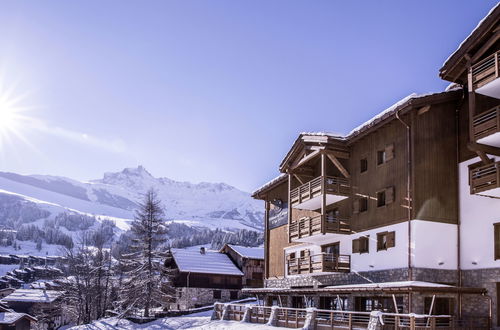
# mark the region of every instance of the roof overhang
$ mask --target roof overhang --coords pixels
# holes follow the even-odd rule
[[[445,62],[439,72],[439,76],[445,80],[462,84],[466,84],[466,72],[468,59],[474,56],[481,56],[481,53],[487,50],[488,43],[490,45],[500,38],[499,22],[500,16],[500,2],[481,20],[477,26],[469,36],[462,42],[458,48]]]
[[[266,194],[271,190],[272,190],[288,181],[288,175],[286,174],[282,174],[268,182],[263,185],[253,192],[251,196],[256,199],[265,199]]]
[[[280,164],[279,169],[282,173],[288,172],[293,163],[308,153],[323,150],[335,153],[338,158],[349,158],[349,150],[346,144],[346,138],[339,135],[328,133],[319,132],[317,133],[300,133],[290,149]]]
[[[332,287],[314,288],[244,288],[243,291],[250,294],[278,294],[291,295],[326,294],[342,294],[365,293],[392,294],[416,292],[429,293],[452,293],[475,294],[484,294],[487,292],[485,288],[462,287],[450,286],[435,286],[433,282],[426,285],[409,285],[379,286],[368,286],[361,284],[357,286],[356,285]]]

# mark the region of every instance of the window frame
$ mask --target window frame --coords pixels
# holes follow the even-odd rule
[[[360,159],[360,174],[362,174],[368,172],[368,157],[364,156]],[[364,167],[364,171],[363,169]]]
[[[384,189],[376,192],[377,209],[378,208],[387,206],[386,199],[386,189]],[[383,203],[380,202],[383,201]],[[381,197],[383,198],[380,198]]]
[[[494,260],[499,260],[500,258],[500,222],[498,223],[494,223],[493,226],[494,226],[493,233],[493,238],[494,256]]]

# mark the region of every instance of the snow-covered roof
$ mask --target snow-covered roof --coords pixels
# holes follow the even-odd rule
[[[281,174],[280,175],[264,184],[253,192],[252,191],[252,196],[254,196],[258,194],[269,187],[270,187],[280,182],[285,180],[285,177],[286,179],[288,175],[285,173]]]
[[[33,319],[32,317],[28,315],[23,313],[9,312],[1,312],[0,315],[0,325],[8,325],[12,324],[25,317],[27,317],[31,319]]]
[[[228,244],[228,247],[229,246],[240,255],[245,258],[258,259],[264,259],[264,248],[254,247],[246,247],[235,245]]]
[[[9,302],[20,302],[43,303],[51,303],[63,295],[62,291],[47,290],[35,289],[18,289],[9,295],[3,298],[2,301]]]
[[[454,52],[444,61],[443,66],[443,67],[447,65],[448,61],[450,61],[452,57],[454,57],[459,51],[472,37],[479,29],[483,24],[488,17],[500,6],[500,2],[492,8],[488,13],[476,26],[471,32],[460,44]]]
[[[356,284],[329,286],[325,287],[328,289],[341,289],[368,288],[366,289],[375,288],[393,288],[420,287],[427,288],[431,287],[436,288],[452,288],[453,286],[442,284],[430,282],[416,281],[399,281],[397,282],[386,282],[376,283]]]
[[[199,250],[175,249],[172,251],[176,263],[180,271],[183,272],[204,273],[242,276],[243,274],[234,264],[226,254],[208,250],[203,255]]]

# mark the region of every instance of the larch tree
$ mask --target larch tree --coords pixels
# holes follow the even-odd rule
[[[125,272],[121,294],[121,306],[124,310],[123,314],[127,314],[134,310],[143,310],[143,317],[150,317],[150,310],[155,307],[164,306],[171,296],[170,294],[171,290],[169,271],[164,267],[163,262],[165,253],[160,249],[165,247],[163,246],[167,239],[167,229],[164,218],[164,212],[159,198],[155,190],[151,188],[145,195],[143,201],[136,212],[134,221],[131,227],[131,231],[133,235],[132,243],[130,249],[132,252],[123,255],[123,261]]]

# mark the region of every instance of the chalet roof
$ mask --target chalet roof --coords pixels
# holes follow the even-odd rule
[[[210,251],[208,250],[203,254],[196,250],[188,249],[173,249],[172,253],[180,272],[207,273],[212,274],[233,275],[242,276],[243,274],[234,264],[229,257],[225,254],[214,251]]]
[[[267,293],[299,294],[330,293],[342,293],[365,292],[375,293],[386,292],[398,292],[402,293],[411,292],[439,292],[458,293],[456,292],[475,294],[482,294],[486,292],[486,289],[482,288],[466,287],[460,287],[431,282],[413,281],[402,281],[398,282],[392,282],[370,283],[355,284],[331,286],[320,288],[253,288],[243,289],[244,292],[256,294]]]
[[[500,16],[500,2],[489,11],[489,12],[478,24],[459,46],[445,61],[439,73],[441,78],[450,81],[456,81],[463,73],[467,61],[465,58],[466,54],[473,48],[477,46],[482,40],[487,40],[485,39],[492,35],[489,35],[498,23]],[[463,65],[461,69],[459,68],[460,64]],[[461,82],[465,84],[465,81]]]
[[[288,177],[288,175],[284,173],[280,174],[280,175],[269,181],[257,189],[252,193],[252,197],[254,198],[258,198],[259,196],[258,195],[270,189],[275,187],[280,184],[287,181]]]
[[[18,289],[6,297],[2,298],[2,301],[7,302],[18,302],[41,303],[51,303],[61,297],[65,293],[61,291],[48,290],[34,289]]]
[[[237,253],[244,258],[265,260],[264,259],[264,248],[254,247],[247,247],[235,245],[227,244],[227,245]]]
[[[449,101],[456,98],[461,92],[461,87],[458,86],[449,88],[445,91],[432,93],[420,94],[413,93],[401,99],[369,120],[350,131],[347,135],[343,136],[335,133],[321,132],[301,132],[298,137],[282,161],[279,168],[283,170],[286,163],[294,154],[297,154],[297,149],[301,142],[306,138],[312,138],[320,143],[325,144],[334,141],[339,144],[345,143],[347,145],[371,130],[379,124],[389,120],[395,119],[394,115],[399,111],[406,110],[417,109],[426,105]],[[256,191],[258,192],[267,186],[263,186]],[[272,184],[272,181],[266,185]],[[322,138],[322,140],[317,138]]]
[[[15,323],[21,319],[26,318],[30,320],[31,321],[36,321],[36,319],[29,315],[24,313],[8,312],[1,312],[0,315],[0,325],[10,325],[14,323]]]

